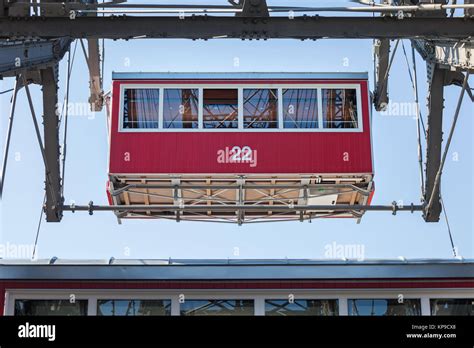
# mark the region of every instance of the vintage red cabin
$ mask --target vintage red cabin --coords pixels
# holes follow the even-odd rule
[[[330,205],[369,205],[373,191],[373,163],[371,137],[371,122],[367,73],[114,73],[112,93],[108,103],[108,121],[110,138],[109,176],[108,191],[110,204],[124,206],[124,210],[116,213],[119,218],[132,217],[235,221],[240,223],[264,220],[300,220],[318,217],[362,217],[363,211],[332,211]],[[126,211],[129,205],[144,205],[143,211]],[[154,207],[148,211],[145,206]]]

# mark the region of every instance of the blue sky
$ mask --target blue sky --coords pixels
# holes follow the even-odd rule
[[[303,223],[295,222],[274,224],[236,225],[161,221],[125,221],[119,226],[113,213],[65,213],[62,223],[42,223],[38,249],[40,259],[50,257],[91,259],[100,258],[291,258],[324,258],[327,244],[363,244],[366,258],[451,258],[452,254],[444,216],[439,223],[425,223],[420,213],[400,213],[395,217],[388,213],[377,212],[367,213],[358,225],[355,220],[331,219]],[[372,85],[372,40],[321,40],[317,42],[284,40],[254,41],[220,40],[210,41],[160,40],[136,41],[106,41],[105,90],[110,88],[112,71],[197,71],[208,72],[285,71],[310,72],[341,71],[368,71]],[[24,90],[19,95],[3,199],[0,204],[0,243],[30,244],[34,242],[43,196],[43,164],[36,140]],[[417,155],[416,123],[411,116],[384,116],[373,110],[373,141],[376,189],[373,204],[389,204],[393,201],[403,200],[404,204],[419,203],[420,189]],[[66,202],[106,204],[105,185],[107,178],[107,148],[105,112],[88,115],[70,115],[65,191]],[[442,190],[456,246],[463,257],[474,258],[473,219],[473,119],[474,113],[473,104],[465,97],[443,176]],[[400,48],[393,64],[389,87],[391,99],[396,102],[413,102],[413,95],[403,55]],[[78,46],[72,77],[70,102],[85,103],[88,97],[88,75],[83,55]],[[451,124],[460,88],[448,86],[445,90],[445,139]],[[2,94],[0,98],[0,136],[3,149],[10,94]],[[426,115],[426,69],[423,61],[418,57],[421,111]],[[37,114],[41,115],[41,97],[38,85],[32,89]],[[65,88],[66,59],[61,63],[60,86],[61,101]],[[13,78],[0,81],[2,91],[12,87]],[[234,66],[235,57],[239,59],[240,65]],[[407,40],[406,45],[409,55],[411,50]]]

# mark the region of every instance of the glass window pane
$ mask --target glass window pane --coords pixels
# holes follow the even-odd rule
[[[283,89],[283,118],[284,128],[318,128],[318,114],[317,91],[316,89]]]
[[[323,128],[358,128],[357,99],[356,89],[322,89],[323,119]]]
[[[472,299],[430,299],[431,310],[431,314],[440,316],[443,315],[455,315],[470,316],[474,316],[474,298]]]
[[[167,316],[171,315],[171,300],[97,300],[97,315],[100,316]]]
[[[348,309],[349,315],[358,316],[417,316],[421,315],[421,303],[419,299],[406,299],[400,304],[398,299],[350,299],[348,302]]]
[[[125,89],[124,93],[123,126],[124,129],[133,128],[158,128],[159,108],[159,89]]]
[[[298,299],[291,302],[287,300],[265,300],[265,315],[274,316],[331,316],[338,315],[338,300],[302,300]]]
[[[278,128],[278,104],[277,89],[243,89],[243,98],[244,102],[243,107],[243,118],[244,128],[262,129],[271,128]]]
[[[238,89],[205,89],[203,92],[203,124],[204,128],[225,128],[229,129],[238,128]]]
[[[188,316],[254,316],[254,300],[186,300],[184,303],[180,304],[181,315]]]
[[[198,89],[164,89],[163,114],[163,128],[167,129],[168,128],[198,128]]]
[[[15,300],[14,316],[83,316],[87,315],[88,300],[75,300],[74,304],[68,300]]]

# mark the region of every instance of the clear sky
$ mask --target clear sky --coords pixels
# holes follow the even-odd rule
[[[337,219],[315,220],[311,223],[290,222],[284,223],[238,225],[187,222],[124,220],[120,226],[112,212],[102,212],[92,215],[66,212],[61,223],[42,223],[38,246],[39,258],[53,257],[91,259],[115,257],[122,258],[324,258],[327,245],[363,245],[365,258],[451,258],[452,254],[444,216],[439,223],[425,223],[420,213],[400,213],[395,217],[389,212],[368,212],[359,225],[353,220]],[[372,40],[324,40],[303,42],[294,40],[244,41],[232,40],[198,41],[176,40],[137,40],[133,41],[106,41],[104,88],[110,89],[112,71],[231,72],[280,72],[368,72],[373,85]],[[44,190],[44,169],[25,95],[23,89],[19,94],[3,199],[0,204],[0,244],[34,244]],[[70,99],[76,109],[70,114],[65,185],[65,202],[107,204],[105,189],[107,178],[107,146],[105,112],[88,114],[80,110],[88,98],[88,71],[79,45],[73,69]],[[383,115],[374,111],[372,120],[376,191],[372,204],[387,204],[401,200],[406,204],[419,203],[420,189],[417,155],[416,123],[413,116],[395,116]],[[459,254],[466,258],[474,258],[473,188],[474,108],[470,100],[465,98],[443,175],[442,191],[453,235]],[[400,46],[392,68],[389,88],[391,101],[410,104],[414,99],[403,54]],[[446,140],[453,117],[460,87],[447,87],[445,91],[444,130]],[[0,95],[0,139],[3,150],[11,93]],[[426,68],[421,58],[417,56],[422,113],[426,116]],[[41,94],[38,86],[31,86],[37,115],[41,115]],[[65,91],[66,59],[60,65],[60,101]],[[13,78],[0,81],[2,91],[13,87]],[[405,45],[410,56],[410,43],[406,40]],[[235,66],[236,57],[240,64]]]

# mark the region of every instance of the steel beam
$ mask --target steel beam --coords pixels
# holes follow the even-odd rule
[[[137,38],[170,38],[201,39],[224,38],[256,39],[279,38],[311,39],[326,38],[351,38],[355,39],[370,38],[414,38],[435,39],[441,37],[455,39],[463,39],[474,35],[474,18],[448,18],[414,17],[399,19],[395,17],[341,17],[299,16],[292,19],[285,17],[252,18],[248,17],[201,16],[178,17],[162,16],[151,17],[143,16],[129,16],[83,17],[79,16],[74,19],[55,17],[30,17],[14,19],[0,18],[0,38],[8,39],[43,38],[55,38],[59,37],[82,38],[130,39]]]
[[[88,45],[87,52],[84,44],[82,40],[80,41],[82,48],[87,64],[89,72],[89,85],[90,93],[89,102],[91,109],[94,112],[101,111],[103,106],[103,98],[102,81],[100,73],[100,62],[101,60],[99,50],[99,46],[98,39],[87,39]]]
[[[103,97],[102,84],[100,72],[100,61],[99,44],[97,39],[88,39],[88,64],[90,80],[89,82],[90,86],[90,93],[89,102],[91,106],[91,111],[97,112],[102,110],[103,104]]]
[[[269,12],[266,0],[242,0],[242,12],[238,13],[237,12],[237,16],[250,17],[267,17],[269,16]]]
[[[222,212],[234,212],[240,210],[245,210],[246,212],[267,211],[277,212],[322,211],[388,211],[395,213],[398,211],[404,211],[408,212],[421,211],[425,208],[423,205],[381,205],[314,205],[270,205],[266,206],[260,205],[214,205],[210,207],[209,205],[191,205],[187,206],[165,205],[130,205],[126,206],[120,205],[109,205],[111,206],[88,204],[90,205],[62,205],[62,211],[87,211],[91,213],[95,211],[126,211],[131,212],[135,211],[172,212],[181,212],[185,211],[200,212],[205,212],[210,210]]]
[[[381,111],[385,110],[387,106],[389,101],[389,97],[387,92],[388,86],[389,63],[390,49],[390,39],[383,39],[378,41],[374,48],[376,56],[376,84],[374,94],[374,103],[376,111]]]
[[[429,202],[431,195],[435,195],[429,210],[424,211],[423,218],[428,222],[438,222],[442,210],[439,186],[435,189],[435,182],[437,173],[441,163],[442,141],[442,129],[444,101],[444,90],[446,70],[439,67],[438,65],[433,64],[429,89],[427,126],[426,143],[426,180],[424,194],[424,201]]]
[[[46,181],[49,181],[51,189],[46,189],[45,213],[47,222],[57,222],[61,221],[62,215],[62,202],[61,189],[60,166],[59,124],[59,116],[57,110],[58,97],[57,92],[58,88],[57,83],[57,78],[54,67],[40,70],[43,98],[43,113],[44,135],[44,148],[47,166]]]
[[[9,77],[17,75],[27,69],[35,69],[44,67],[47,65],[54,65],[62,58],[69,47],[71,40],[67,39],[56,39],[54,40],[34,42],[0,42],[0,48],[1,52],[0,57],[0,77]]]

